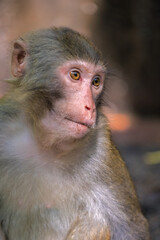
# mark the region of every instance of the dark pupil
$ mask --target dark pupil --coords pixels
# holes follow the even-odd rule
[[[95,78],[94,81],[95,86],[96,85],[99,84],[99,78]]]
[[[78,73],[76,72],[74,72],[74,76],[77,77],[78,77]]]

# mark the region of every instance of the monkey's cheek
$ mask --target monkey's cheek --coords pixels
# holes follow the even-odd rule
[[[41,125],[47,133],[48,131],[50,136],[55,136],[53,137],[57,136],[60,138],[65,139],[63,140],[70,138],[79,139],[85,136],[90,130],[91,129],[87,126],[83,124],[77,123],[71,120],[69,120],[65,118],[63,118],[54,113],[50,114],[48,114],[45,118],[41,120]]]

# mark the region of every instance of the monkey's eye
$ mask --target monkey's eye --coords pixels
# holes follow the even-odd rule
[[[75,70],[76,71],[71,71],[70,74],[71,78],[75,80],[79,80],[80,78],[80,73],[79,72]]]
[[[99,76],[98,76],[94,77],[94,79],[92,81],[92,85],[97,88],[101,85],[100,84],[101,81]]]

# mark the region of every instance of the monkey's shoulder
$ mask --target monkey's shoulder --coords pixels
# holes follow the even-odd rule
[[[136,194],[135,188],[126,164],[119,151],[113,142],[110,139],[110,144],[108,149],[109,153],[108,160],[106,160],[107,162],[107,168],[111,170],[107,172],[109,173],[108,174],[112,180],[112,187],[115,188],[114,191],[116,194],[119,201],[125,202],[129,202],[130,205],[136,205],[137,209],[139,209],[139,205],[138,200]]]

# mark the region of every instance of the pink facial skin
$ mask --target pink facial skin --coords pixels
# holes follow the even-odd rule
[[[96,121],[96,108],[95,104],[96,100],[103,89],[104,77],[105,68],[101,65],[96,65],[92,63],[78,60],[70,61],[65,63],[57,69],[57,76],[60,80],[60,81],[65,97],[56,101],[54,104],[54,108],[52,112],[47,115],[42,121],[45,126],[45,128],[52,129],[54,133],[56,133],[65,137],[73,138],[77,139],[82,137],[86,135],[90,130],[90,129],[95,127]],[[70,73],[73,71],[77,71],[80,76],[78,80],[73,79]],[[99,80],[98,86],[95,86],[95,78]]]

